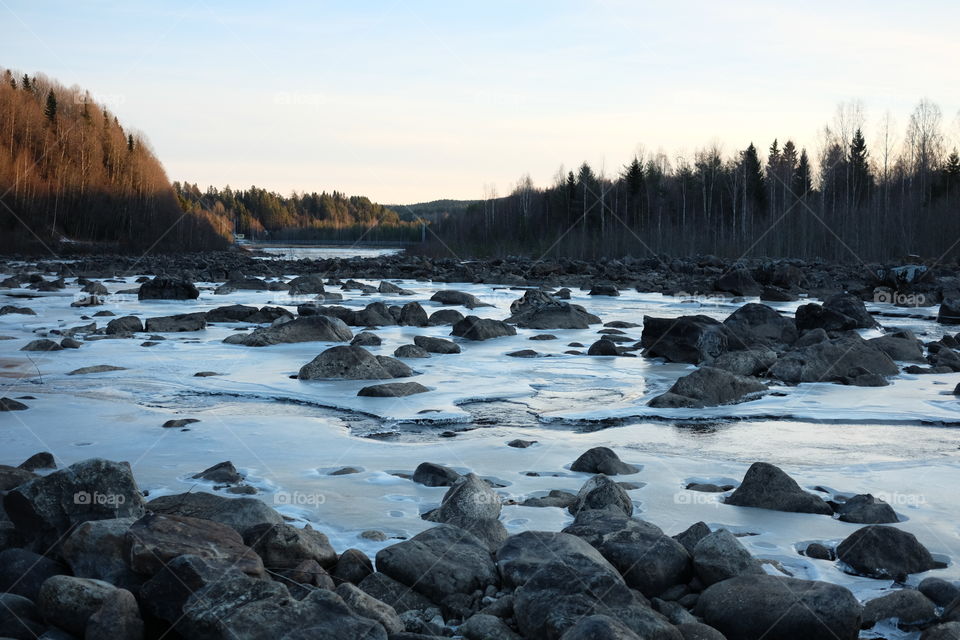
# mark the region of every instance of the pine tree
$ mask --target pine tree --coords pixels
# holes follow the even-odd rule
[[[743,153],[744,187],[747,201],[752,208],[754,212],[761,211],[766,207],[766,183],[762,167],[755,144],[751,143]]]
[[[5,71],[5,78],[8,84],[15,90],[17,89],[17,83],[15,78],[9,69]]]
[[[45,117],[51,122],[55,121],[57,113],[57,101],[52,88],[48,93],[46,100],[46,105],[44,111]]]
[[[806,197],[812,189],[812,183],[811,170],[808,156],[806,150],[802,148],[793,177],[792,186],[792,190],[796,197],[802,199]]]
[[[850,145],[849,158],[851,174],[852,201],[855,206],[860,206],[866,201],[873,183],[873,179],[870,170],[866,145],[864,138],[859,127],[854,133]]]
[[[28,75],[25,73],[21,81],[21,84],[24,90],[31,91],[32,89],[31,83]]]
[[[949,154],[944,166],[944,183],[945,189],[948,194],[954,194],[960,187],[960,157],[956,148]]]
[[[128,134],[127,141],[127,145],[128,151],[132,152],[134,150],[135,144],[132,134]]]

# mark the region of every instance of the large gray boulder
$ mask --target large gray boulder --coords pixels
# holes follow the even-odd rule
[[[128,463],[95,458],[73,464],[66,468],[27,482],[9,491],[4,498],[4,510],[19,532],[34,544],[46,551],[52,544],[61,542],[74,527],[86,521],[143,516],[144,502]]]
[[[848,384],[857,384],[859,377],[864,375],[891,376],[899,373],[899,369],[893,360],[877,346],[862,339],[859,335],[849,334],[844,336],[799,348],[782,355],[770,368],[770,376],[791,384],[805,382],[842,382]]]
[[[751,303],[739,308],[722,323],[730,329],[743,348],[758,346],[780,348],[793,344],[799,336],[794,322],[765,304]]]
[[[548,293],[538,290],[528,290],[521,298],[513,302],[510,307],[511,315],[506,322],[526,328],[542,330],[551,329],[586,329],[592,324],[596,324],[601,322],[600,318],[587,312],[582,306],[560,301]]]
[[[224,343],[258,347],[288,343],[313,342],[349,342],[353,336],[352,332],[343,321],[333,317],[319,315],[299,318],[267,327],[258,328],[247,334],[234,334],[224,339]]]
[[[143,580],[130,570],[126,546],[126,534],[137,518],[125,518],[91,521],[85,522],[76,527],[63,544],[61,554],[75,576],[103,580],[112,584],[129,589],[135,589]]]
[[[139,287],[138,296],[138,300],[157,300],[161,299],[180,300],[186,300],[197,299],[199,296],[199,291],[193,283],[183,280],[161,277],[156,277],[144,283]]]
[[[135,316],[122,316],[124,317],[115,318],[109,321],[106,327],[105,331],[107,335],[120,335],[130,333],[142,332],[144,329],[141,319]]]
[[[603,474],[597,474],[585,482],[577,494],[577,501],[568,509],[574,516],[584,510],[599,509],[622,513],[628,516],[633,514],[633,504],[625,490],[616,482]]]
[[[516,329],[512,326],[501,321],[492,319],[482,319],[472,315],[464,318],[453,325],[452,334],[456,336],[472,340],[479,341],[500,337],[516,335]]]
[[[945,566],[933,558],[928,550],[917,539],[913,534],[894,527],[879,525],[868,525],[857,530],[840,543],[837,548],[838,559],[844,563],[856,574],[879,579],[901,579],[910,574],[923,572]]]
[[[639,472],[639,467],[621,461],[615,452],[607,447],[594,447],[581,454],[571,465],[571,471],[591,473],[601,473],[606,475],[633,474]]]
[[[208,492],[194,491],[186,493],[157,497],[146,504],[148,511],[159,514],[184,516],[214,521],[226,525],[241,534],[249,528],[262,523],[278,524],[283,522],[282,516],[259,499],[247,497],[228,498]]]
[[[938,312],[937,321],[942,324],[955,325],[960,324],[960,299],[956,298],[945,298],[942,302]]]
[[[69,569],[59,562],[28,550],[17,548],[11,548],[0,552],[0,593],[12,593],[36,601],[41,587],[46,580],[53,576],[69,573]]]
[[[453,305],[464,306],[470,309],[481,307],[486,307],[493,306],[482,302],[477,298],[471,294],[455,290],[442,290],[436,292],[429,300],[445,305]]]
[[[725,529],[720,529],[702,538],[696,545],[693,552],[693,566],[697,576],[704,585],[708,586],[737,576],[764,575],[764,571],[758,562],[737,539],[734,535]]]
[[[408,377],[414,375],[413,371],[399,360],[386,356],[375,356],[361,346],[346,345],[332,347],[324,351],[300,369],[298,377],[303,380],[335,378],[360,380]]]
[[[751,273],[745,269],[736,269],[725,273],[718,277],[714,284],[715,290],[729,293],[738,296],[752,297],[760,295],[762,288],[760,284],[756,282]]]
[[[146,322],[146,331],[153,333],[178,332],[198,331],[206,328],[206,313],[202,312],[183,314],[150,318]]]
[[[655,397],[649,402],[649,406],[657,408],[691,407],[696,408],[738,402],[750,395],[759,393],[768,389],[767,385],[754,378],[737,375],[725,370],[707,366],[702,366],[695,371],[678,379],[666,394]]]
[[[643,330],[640,343],[647,357],[662,357],[671,362],[681,362],[695,364],[712,360],[728,350],[733,333],[727,326],[708,316],[698,315],[675,318],[657,318],[645,316],[643,322]]]
[[[376,554],[376,568],[390,577],[414,589],[435,602],[440,602],[449,595],[459,593],[469,594],[499,583],[499,576],[490,552],[485,543],[463,528],[442,524],[418,534],[410,539],[383,549]]]
[[[305,560],[311,560],[325,568],[331,568],[337,563],[337,555],[326,535],[307,526],[302,529],[286,523],[271,524],[264,523],[249,528],[243,534],[243,542],[259,554],[267,568],[280,570],[295,568]]]
[[[620,575],[616,568],[596,549],[581,537],[565,533],[538,531],[527,531],[508,537],[496,552],[497,563],[504,586],[513,587],[522,586],[542,567],[552,562],[559,562],[575,570],[579,576],[587,576],[596,573],[605,573],[615,578]]]
[[[860,494],[853,497],[838,506],[835,510],[841,521],[859,524],[885,524],[899,522],[899,518],[891,506],[870,494]]]
[[[728,640],[758,640],[762,638],[775,638],[779,640],[809,640],[815,638],[831,638],[837,640],[855,640],[859,636],[861,617],[861,606],[851,592],[843,587],[823,582],[817,582],[767,575],[745,575],[718,582],[705,590],[697,601],[695,612],[706,623],[722,632]]]
[[[445,354],[456,354],[461,352],[460,346],[452,341],[447,339],[427,336],[415,336],[414,341],[415,345],[430,353]]]
[[[687,583],[692,575],[690,555],[680,543],[652,526],[642,529],[627,529],[606,536],[599,548],[601,555],[620,571],[627,585],[648,597],[658,596],[675,585]]]
[[[776,466],[762,462],[754,462],[747,471],[741,484],[725,501],[726,504],[790,512],[832,515],[833,511],[822,498],[806,492],[788,475]]]

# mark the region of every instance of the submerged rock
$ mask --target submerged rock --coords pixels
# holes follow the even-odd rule
[[[352,332],[343,321],[333,317],[325,316],[311,316],[300,318],[269,327],[258,328],[248,334],[235,334],[227,337],[224,342],[230,344],[238,344],[246,346],[261,347],[277,344],[319,341],[320,342],[347,342],[353,338]]]

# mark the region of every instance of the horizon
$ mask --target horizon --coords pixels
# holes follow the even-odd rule
[[[111,109],[126,127],[143,132],[172,180],[241,190],[253,185],[281,193],[337,191],[397,206],[441,199],[480,200],[493,191],[504,196],[525,173],[540,187],[548,186],[561,165],[570,170],[587,161],[596,171],[614,175],[641,148],[650,154],[663,150],[672,162],[717,142],[726,158],[753,142],[763,156],[772,141],[791,139],[816,159],[820,131],[833,120],[839,103],[863,102],[867,147],[876,147],[879,121],[890,111],[899,142],[913,107],[924,97],[941,106],[948,149],[958,145],[960,87],[943,81],[937,60],[957,59],[960,46],[949,34],[960,8],[935,2],[924,3],[938,15],[885,2],[844,7],[771,8],[755,2],[720,8],[703,3],[641,8],[610,0],[586,5],[498,4],[470,10],[433,3],[380,2],[360,8],[227,5],[213,3],[196,8],[181,1],[158,9],[103,2],[94,7],[63,4],[52,22],[49,7],[17,1],[0,4],[11,30],[0,49],[3,65],[86,89]]]

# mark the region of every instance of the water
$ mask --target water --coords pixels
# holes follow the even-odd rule
[[[251,244],[252,249],[270,254],[270,257],[259,257],[259,259],[284,259],[291,260],[312,259],[310,260],[337,258],[373,258],[399,254],[404,249],[395,247],[345,246],[297,246],[263,247]]]

